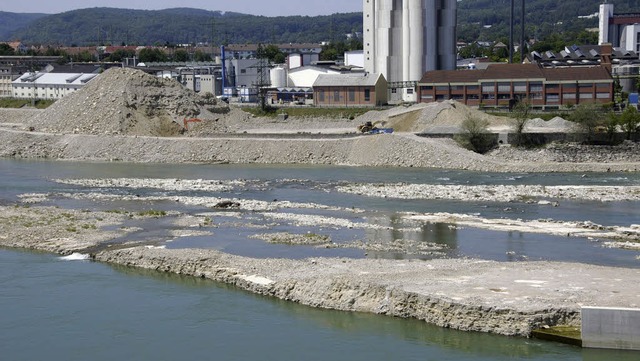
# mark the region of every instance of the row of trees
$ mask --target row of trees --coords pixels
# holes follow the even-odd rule
[[[620,132],[626,140],[637,140],[640,129],[640,113],[634,106],[628,106],[621,112],[615,112],[605,106],[591,103],[577,105],[568,115],[568,119],[577,125],[576,131],[584,135],[583,141],[588,144],[595,142],[597,134],[606,134],[606,139],[599,138],[598,142],[605,142],[612,145],[621,141]],[[461,128],[462,132],[455,138],[460,145],[470,150],[480,153],[484,153],[492,149],[497,145],[495,136],[489,133],[488,129],[489,123],[486,119],[470,116],[463,121]],[[529,137],[525,132],[526,126],[531,114],[531,106],[525,102],[520,102],[513,109],[510,115],[514,134],[513,145],[524,147],[537,146],[536,137]]]

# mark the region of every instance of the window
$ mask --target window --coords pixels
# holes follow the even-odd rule
[[[493,83],[483,83],[482,86],[482,92],[488,93],[490,92],[494,92],[495,90],[495,84]]]
[[[414,90],[410,88],[408,90],[407,88],[407,93],[408,95],[412,95],[414,92]]]
[[[520,92],[522,93],[526,92],[526,83],[524,82],[517,82],[513,84],[514,93],[515,92]]]
[[[355,102],[355,89],[351,88],[348,90],[348,94],[349,102]]]
[[[596,97],[599,99],[610,99],[611,97],[612,96],[608,93],[600,93],[600,92],[596,94]]]
[[[530,92],[541,92],[543,89],[542,83],[540,82],[536,82],[538,83],[530,83]]]
[[[563,99],[576,99],[576,94],[574,93],[564,93],[563,95]]]
[[[371,93],[370,89],[365,89],[364,92],[364,100],[367,101],[367,102],[371,100],[370,97],[370,91]]]
[[[589,93],[581,93],[579,97],[581,99],[593,99],[593,94]]]
[[[510,83],[498,83],[498,91],[501,92],[510,92],[511,88],[511,87]]]
[[[318,98],[320,102],[324,102],[325,101],[325,97],[324,90],[318,90]]]
[[[339,102],[340,100],[340,93],[337,89],[335,92],[334,90],[334,102]]]
[[[559,102],[559,95],[557,94],[547,94],[546,97],[546,102]]]

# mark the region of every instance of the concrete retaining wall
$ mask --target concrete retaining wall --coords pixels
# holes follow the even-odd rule
[[[592,348],[602,348],[636,350],[640,350],[640,309],[613,308],[583,307],[581,311],[582,325],[582,343],[583,347]]]

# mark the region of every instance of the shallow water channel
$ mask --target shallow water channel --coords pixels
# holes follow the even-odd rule
[[[560,236],[536,233],[496,231],[443,223],[408,223],[401,217],[406,211],[418,214],[440,212],[473,215],[489,219],[587,221],[606,226],[627,226],[640,223],[640,201],[605,202],[577,200],[560,200],[557,207],[535,203],[402,199],[372,197],[337,192],[335,187],[349,183],[386,183],[472,185],[569,185],[640,186],[640,175],[635,173],[543,174],[512,174],[416,169],[297,166],[234,165],[157,165],[106,163],[83,163],[0,160],[0,203],[11,204],[20,200],[20,194],[34,193],[47,195],[39,204],[73,208],[134,211],[151,210],[177,211],[182,215],[199,215],[208,217],[212,222],[197,227],[197,232],[188,232],[196,226],[176,226],[173,217],[131,222],[141,230],[121,240],[136,240],[167,248],[211,248],[234,254],[255,257],[329,257],[412,258],[467,257],[505,261],[544,260],[578,262],[640,268],[640,251],[608,247],[605,239]],[[175,179],[232,182],[232,187],[211,191],[186,189],[174,190],[148,186],[136,187],[111,186],[107,187],[85,186],[55,182],[56,179],[95,180],[120,178],[147,180]],[[278,203],[290,202],[294,205],[274,210],[214,209],[204,203],[181,201],[176,199],[231,199],[241,204],[248,202]],[[329,244],[292,245],[266,242],[264,236],[276,233],[318,235],[330,240]]]

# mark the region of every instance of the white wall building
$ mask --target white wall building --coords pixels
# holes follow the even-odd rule
[[[362,50],[357,50],[353,51],[348,51],[344,53],[344,62],[345,66],[353,66],[357,67],[364,68],[364,51]]]
[[[288,78],[288,87],[306,88],[311,88],[317,79],[320,75],[333,74],[340,74],[340,71],[329,69],[330,68],[311,66],[305,66],[303,67],[297,68],[289,71]]]
[[[640,52],[640,13],[622,14],[614,14],[614,4],[606,3],[600,5],[599,12],[599,45],[610,43],[615,48],[621,48],[628,51]]]
[[[457,0],[363,0],[364,48],[365,71],[372,73],[382,73],[389,83],[400,82],[418,82],[426,71],[437,70],[454,70],[456,66],[456,36]]]
[[[99,74],[58,73],[42,73],[26,73],[17,79],[12,83],[13,95],[14,98],[39,99],[57,100],[75,92],[99,75]]]

